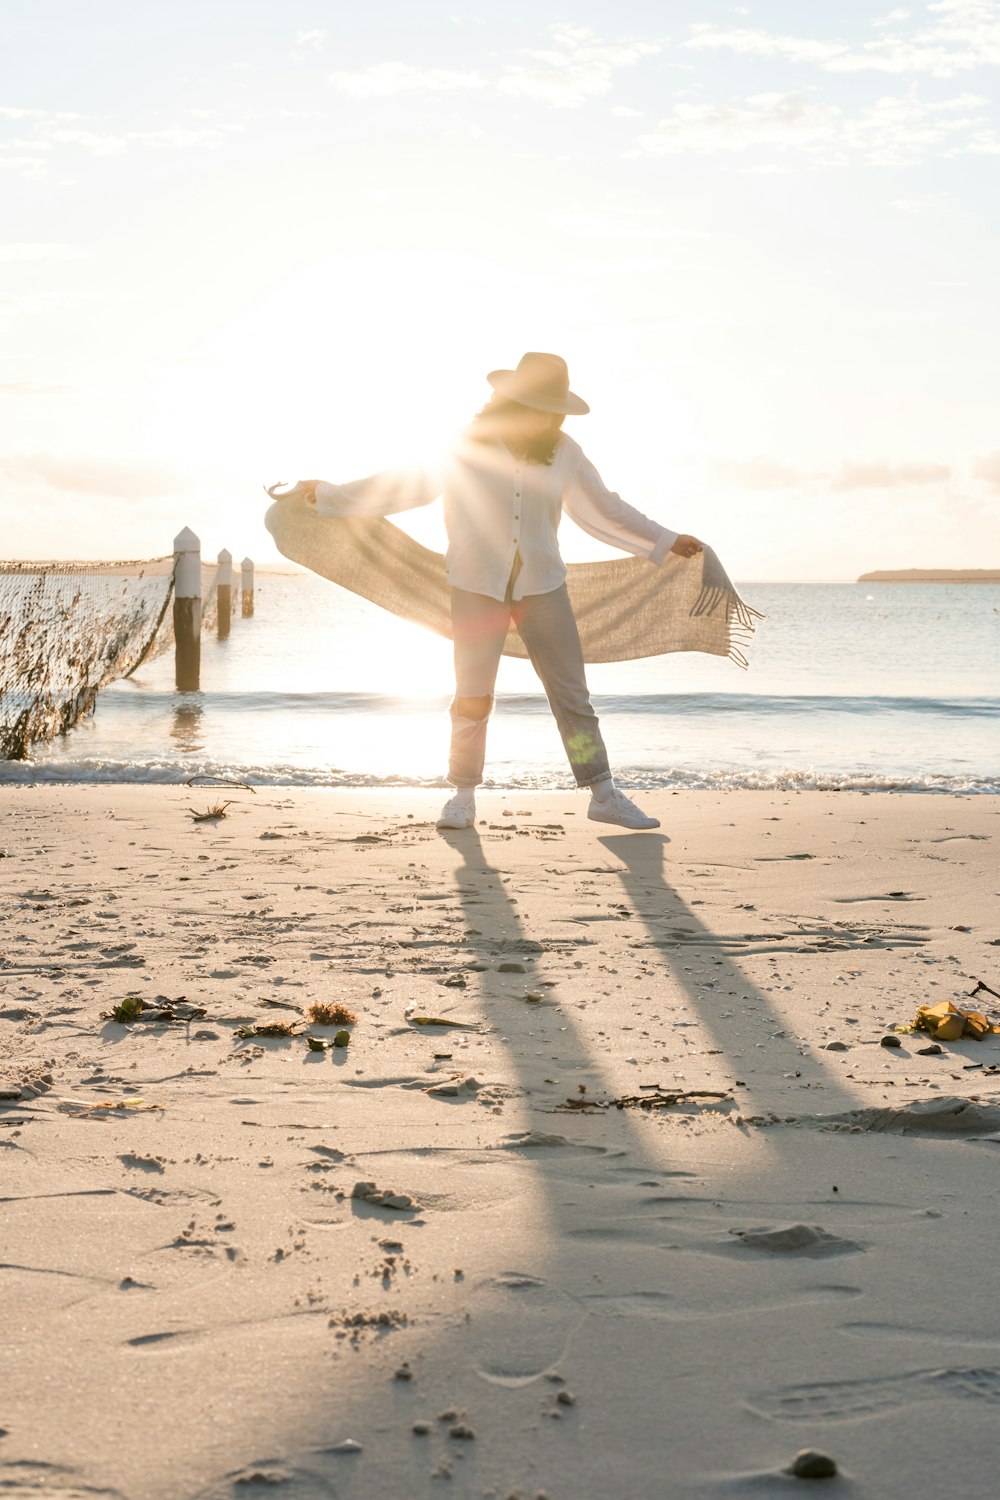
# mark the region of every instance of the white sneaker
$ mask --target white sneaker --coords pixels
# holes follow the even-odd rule
[[[456,792],[447,802],[437,820],[436,827],[446,829],[462,829],[474,826],[476,819],[476,812],[474,799]]]
[[[588,812],[588,819],[613,824],[632,829],[654,829],[660,826],[659,820],[646,814],[616,787],[607,798],[602,800],[592,794]]]

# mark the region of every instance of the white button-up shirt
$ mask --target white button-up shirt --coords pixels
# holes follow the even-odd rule
[[[441,493],[444,500],[444,516],[449,543],[446,558],[448,580],[454,587],[504,600],[516,559],[521,562],[511,590],[513,599],[550,592],[562,585],[567,572],[558,547],[557,532],[563,510],[590,535],[618,549],[661,564],[679,535],[647,517],[608,490],[578,444],[563,433],[559,439],[551,465],[529,463],[511,453],[500,440],[477,441],[465,434],[441,469],[387,471],[343,485],[320,482],[315,489],[318,514],[339,517],[382,517],[428,504]]]

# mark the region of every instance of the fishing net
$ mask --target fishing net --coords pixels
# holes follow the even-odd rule
[[[166,649],[173,642],[169,606],[172,592],[174,561],[172,556],[148,561],[105,563],[0,563],[0,759],[24,759],[33,743],[66,731],[92,708],[99,689],[115,679],[132,674],[143,660]],[[213,568],[203,568],[204,614],[210,623],[217,608]]]

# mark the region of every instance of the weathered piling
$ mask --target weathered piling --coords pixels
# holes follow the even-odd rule
[[[175,561],[173,617],[175,641],[175,680],[179,691],[197,691],[200,686],[201,600],[201,551],[199,538],[186,526],[174,540]]]
[[[218,555],[217,592],[217,634],[219,639],[225,639],[230,633],[232,614],[232,602],[233,562],[231,553],[226,549],[222,549]]]
[[[254,566],[252,558],[244,557],[241,566],[241,614],[243,618],[253,617],[254,612]]]

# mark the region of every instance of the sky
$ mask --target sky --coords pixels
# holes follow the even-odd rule
[[[434,453],[489,395],[485,375],[533,348],[561,353],[592,414],[566,423],[614,490],[665,525],[709,540],[737,579],[848,579],[871,567],[1000,567],[1000,108],[1000,0],[898,5],[771,0],[737,6],[708,0],[507,1],[506,5],[419,0],[0,0],[0,504],[7,558],[162,556],[184,524],[202,536],[204,552],[277,559],[262,522],[265,484],[317,476],[340,482]],[[567,521],[560,536],[570,561],[607,554]],[[425,541],[442,540],[438,514],[406,523]]]

